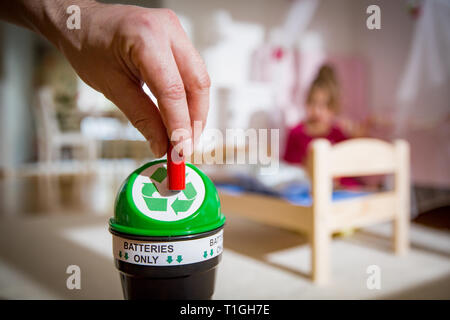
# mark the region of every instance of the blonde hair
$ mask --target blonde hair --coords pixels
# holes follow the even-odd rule
[[[332,66],[326,64],[322,65],[317,74],[308,91],[306,98],[306,102],[307,104],[311,103],[312,98],[313,94],[316,89],[321,89],[325,90],[329,93],[329,97],[328,108],[334,112],[338,112],[340,107],[339,102],[340,98],[339,87],[336,76],[335,72]]]

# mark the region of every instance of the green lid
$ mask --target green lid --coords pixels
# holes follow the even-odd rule
[[[110,226],[112,230],[133,235],[152,236],[174,236],[195,234],[216,229],[224,224],[225,218],[220,209],[220,201],[215,186],[208,177],[192,164],[186,164],[186,187],[184,191],[175,192],[167,189],[167,160],[157,160],[146,164],[133,172],[123,183],[116,198],[114,217],[110,219]]]

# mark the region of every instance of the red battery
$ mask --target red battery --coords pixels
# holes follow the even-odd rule
[[[180,157],[175,150],[173,153],[173,147],[169,140],[169,147],[167,155],[167,161],[168,183],[168,189],[176,191],[185,189],[185,165],[184,158]],[[171,154],[174,153],[174,155]]]

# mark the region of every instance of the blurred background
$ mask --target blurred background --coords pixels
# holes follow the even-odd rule
[[[254,0],[242,1],[194,0],[126,1],[103,1],[152,7],[165,7],[174,10],[188,35],[204,59],[212,81],[210,110],[206,128],[267,128],[280,130],[280,155],[284,154],[289,130],[305,117],[305,100],[311,83],[324,62],[333,66],[341,89],[340,117],[354,124],[366,125],[365,136],[389,140],[401,137],[409,142],[411,150],[411,218],[420,235],[416,249],[429,256],[413,257],[417,270],[429,270],[414,280],[414,276],[386,292],[369,292],[358,284],[345,290],[337,285],[328,292],[312,286],[303,278],[298,286],[308,288],[309,298],[356,298],[389,297],[450,298],[450,236],[450,96],[450,4],[444,0],[379,0],[375,1],[357,0]],[[121,298],[118,277],[107,254],[101,257],[103,247],[95,244],[111,241],[103,233],[108,219],[113,213],[115,195],[121,183],[132,170],[153,158],[147,142],[112,103],[82,82],[63,56],[46,40],[25,29],[1,22],[0,29],[0,220],[2,235],[0,250],[0,298]],[[266,277],[277,281],[293,275],[282,268],[260,265],[265,253],[301,245],[291,233],[234,218],[229,223],[229,234],[237,240],[228,244],[245,270],[268,268]],[[72,258],[74,264],[86,264],[91,291],[71,292],[64,287],[65,267]],[[237,245],[240,234],[248,232],[262,240],[265,233],[279,240],[277,245],[264,242],[267,250],[249,256],[257,261],[256,267],[249,260],[248,247]],[[366,25],[367,7],[376,3],[381,9],[381,30],[369,30]],[[242,298],[295,298],[287,290],[263,295],[260,290],[241,292]],[[217,298],[229,298],[235,291],[223,282],[219,282]],[[29,240],[26,251],[22,242],[16,246],[13,235]],[[29,265],[40,257],[49,262],[39,267]],[[233,168],[223,168],[219,175],[234,174]],[[116,281],[109,291],[102,282]],[[90,262],[78,262],[77,257],[84,257]],[[105,263],[112,270],[103,271]],[[226,269],[230,276],[235,269]],[[401,268],[393,262],[392,269]],[[59,258],[50,251],[60,252]]]

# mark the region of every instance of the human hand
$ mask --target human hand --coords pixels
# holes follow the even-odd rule
[[[363,137],[368,135],[369,129],[369,125],[368,121],[359,122],[353,121],[351,119],[344,117],[339,117],[336,121],[339,127],[347,137],[354,138]]]
[[[186,157],[192,153],[193,143],[201,132],[194,132],[197,136],[193,137],[193,121],[201,121],[203,130],[209,107],[209,94],[210,80],[202,59],[189,40],[175,14],[167,9],[148,9],[135,6],[102,4],[93,2],[81,9],[81,30],[69,30],[61,26],[58,31],[49,37],[65,55],[80,77],[89,85],[99,91],[120,108],[131,122],[150,142],[151,148],[156,157],[161,157],[167,152],[169,137],[177,150]],[[158,101],[158,108],[143,91],[142,86],[145,82]],[[179,133],[177,138],[174,133]]]

